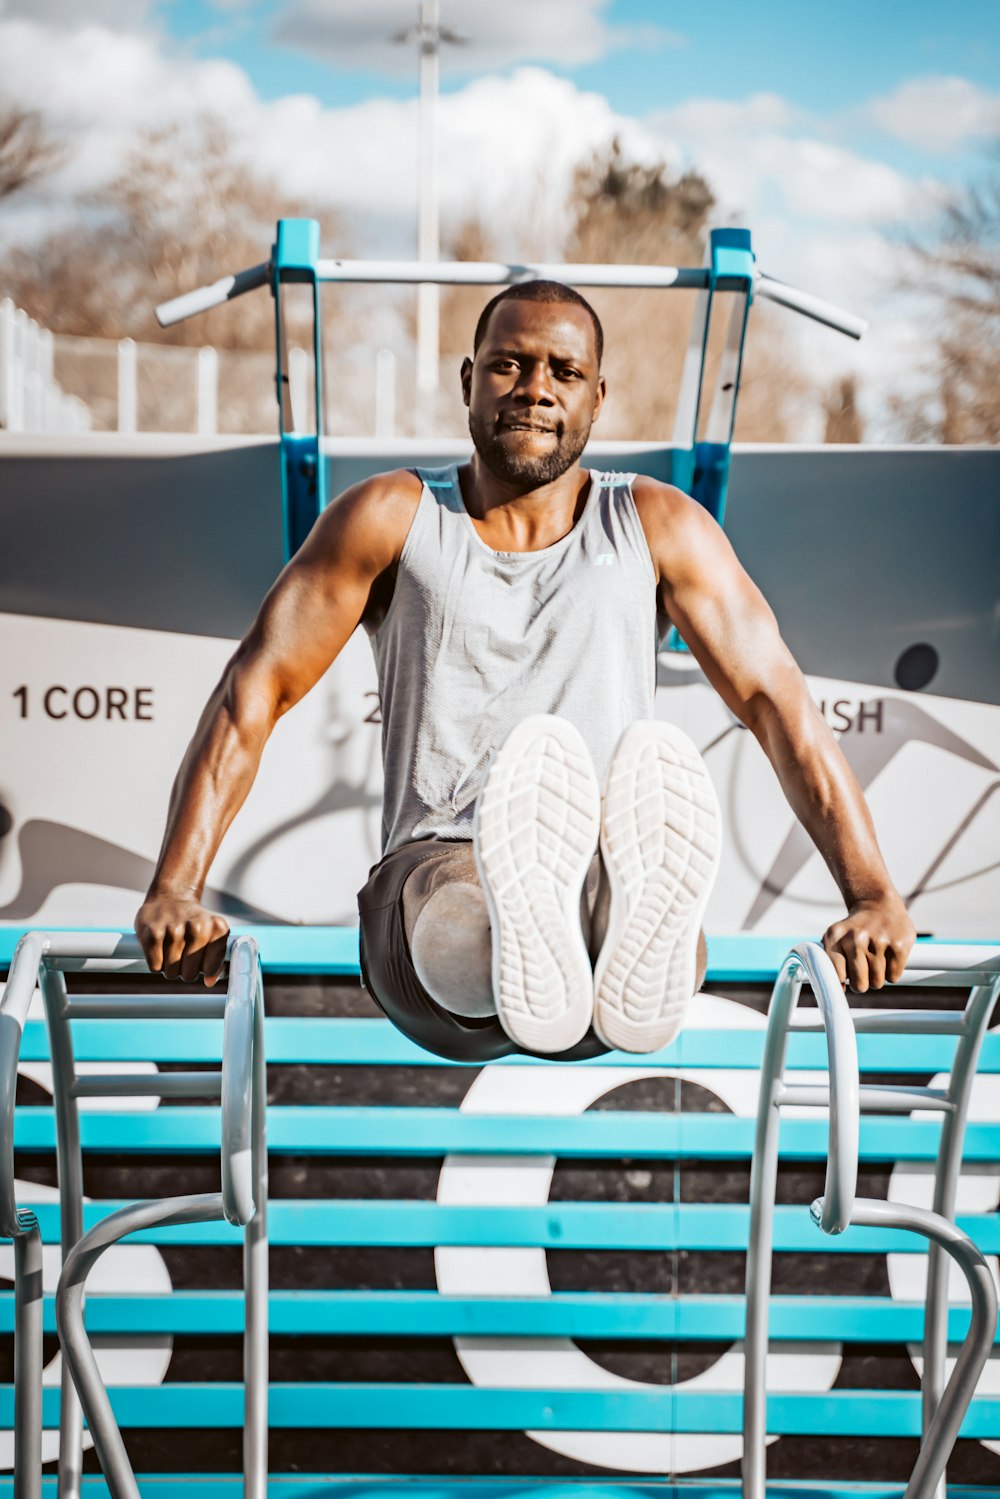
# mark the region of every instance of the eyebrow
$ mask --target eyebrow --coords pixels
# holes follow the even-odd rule
[[[487,349],[486,353],[489,358],[507,357],[518,358],[523,357],[525,351],[503,346],[494,349]],[[558,363],[563,364],[585,364],[590,356],[577,357],[578,356],[555,353],[549,356]]]

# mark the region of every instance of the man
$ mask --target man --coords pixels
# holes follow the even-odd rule
[[[700,922],[718,861],[719,811],[704,764],[683,733],[652,718],[656,642],[673,622],[725,703],[754,734],[842,891],[848,912],[822,939],[841,980],[862,993],[899,978],[916,934],[882,860],[862,793],[779,634],[774,617],[713,519],[683,492],[649,478],[588,472],[578,462],[605,397],[600,322],[584,298],[555,282],[529,282],[506,289],[486,305],[461,377],[475,451],[469,463],[427,473],[399,470],[359,483],[331,503],[275,584],[208,702],[173,788],[161,859],[135,925],[151,969],[171,978],[217,980],[225,952],[227,924],[199,903],[220,839],[246,797],[273,724],[322,676],[360,622],[373,640],[383,713],[384,855],[359,896],[363,975],[373,996],[400,1028],[424,1046],[456,1059],[486,1061],[518,1048],[568,1059],[595,1055],[610,1046],[649,1051],[674,1035],[695,987]]]

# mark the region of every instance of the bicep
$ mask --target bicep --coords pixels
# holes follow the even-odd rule
[[[387,536],[373,527],[364,498],[349,492],[325,510],[297,554],[287,564],[265,598],[251,628],[232,662],[237,671],[253,680],[255,692],[267,698],[272,715],[276,720],[304,696],[333,662],[361,621],[375,580],[392,559]]]
[[[693,505],[685,513],[661,571],[661,598],[663,607],[709,679],[730,709],[751,728],[762,704],[798,700],[805,691],[804,679],[782,638],[773,610],[739,561],[721,527],[699,506]]]

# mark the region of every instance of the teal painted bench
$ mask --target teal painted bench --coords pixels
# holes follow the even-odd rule
[[[461,1106],[272,1103],[267,1114],[270,1151],[305,1161],[393,1162],[405,1169],[443,1161],[436,1198],[271,1198],[268,1235],[275,1254],[348,1248],[403,1254],[409,1250],[573,1254],[737,1255],[747,1247],[749,1209],[744,1202],[555,1200],[481,1203],[462,1199],[464,1166],[500,1175],[513,1155],[546,1171],[604,1162],[702,1168],[707,1163],[750,1164],[755,1118],[718,1110],[590,1109],[562,1093],[552,1073],[590,1072],[590,1096],[599,1097],[603,1076],[630,1087],[641,1074],[752,1086],[764,1054],[764,1025],[758,1009],[742,1005],[746,1025],[689,1027],[670,1048],[652,1057],[607,1056],[581,1070],[512,1057],[490,1068],[482,1108],[466,1093]],[[501,1284],[490,1294],[488,1261],[466,1273],[474,1290],[441,1290],[463,1267],[438,1275],[439,1288],[278,1287],[269,1296],[270,1337],[316,1348],[318,1340],[459,1340],[470,1361],[504,1339],[683,1344],[710,1353],[743,1338],[746,1313],[742,1294],[572,1289],[513,1298]],[[540,1455],[560,1451],[560,1433],[711,1434],[729,1451],[743,1429],[741,1390],[605,1379],[591,1387],[505,1386],[494,1369],[493,1383],[401,1379],[271,1380],[269,1420],[272,1434],[381,1431],[538,1433]],[[805,1201],[780,1203],[773,1214],[776,1254],[822,1256],[807,1292],[772,1295],[770,1337],[777,1350],[804,1342],[907,1347],[925,1328],[922,1302],[840,1291],[841,1268],[857,1256],[922,1253],[922,1242],[896,1229],[854,1226],[832,1239],[818,1232]],[[288,1068],[328,1068],[332,1096],[348,1074],[429,1078],[454,1066],[421,1052],[378,1017],[268,1014],[264,1045],[273,1076]],[[837,1388],[774,1390],[766,1403],[769,1434],[821,1441],[834,1437],[913,1438],[922,1428],[917,1389]],[[219,1150],[219,1110],[212,1102],[174,1103],[154,1109],[98,1109],[81,1115],[83,1158],[206,1163]],[[135,1294],[103,1291],[87,1296],[87,1326],[96,1338],[226,1339],[243,1331],[243,1293],[225,1288]],[[222,1040],[220,1020],[82,1019],[73,1022],[76,1058],[84,1064],[218,1065]],[[111,1388],[114,1413],[126,1431],[239,1429],[243,1421],[243,1388],[238,1382],[175,1380]],[[356,934],[338,930],[258,929],[268,994],[289,974],[352,981],[357,977]],[[861,1120],[860,1168],[933,1166],[941,1132],[936,1117],[877,1116]],[[949,1070],[955,1036],[860,1033],[857,1046],[862,1073],[918,1078]],[[766,991],[789,943],[740,938],[713,942],[706,989]],[[829,1130],[824,1118],[783,1121],[779,1153],[789,1169],[818,1170],[826,1160]],[[239,1229],[218,1221],[151,1229],[133,1239],[172,1252],[236,1246]],[[35,1103],[17,1109],[13,1144],[21,1162],[50,1161],[56,1138],[52,1107]],[[278,1492],[358,1487],[369,1495],[402,1482],[421,1495],[441,1492],[443,1481],[271,1474]],[[568,1457],[564,1465],[584,1472],[562,1484],[550,1469],[545,1489],[619,1489],[614,1462]],[[963,1159],[987,1167],[1000,1161],[1000,1102],[994,1117],[969,1122]],[[984,1393],[973,1400],[961,1432],[971,1442],[1000,1440],[1000,1398]],[[826,1039],[816,1030],[789,1037],[789,1072],[824,1072]],[[959,1214],[959,1224],[987,1255],[1000,1252],[1000,1221],[993,1210]],[[28,1018],[19,1050],[24,1068],[45,1064],[49,1044],[43,1020]],[[58,1204],[32,1202],[45,1244],[59,1242]],[[977,1066],[986,1077],[1000,1072],[1000,1034],[984,1038]],[[693,1485],[664,1462],[668,1482],[629,1481],[633,1493]],[[103,1196],[84,1205],[84,1228],[123,1204]],[[962,1339],[970,1318],[958,1305],[948,1313],[948,1337]],[[718,1475],[699,1481],[699,1492],[732,1492],[739,1480]],[[45,1389],[44,1425],[59,1424],[59,1390]],[[12,1388],[0,1386],[0,1426],[12,1425]],[[147,1474],[140,1484],[171,1493],[178,1476]],[[0,1296],[4,1334],[13,1327],[12,1297]],[[240,1481],[220,1474],[200,1479],[221,1492]],[[823,1482],[823,1492],[858,1491],[858,1482]],[[519,1094],[516,1109],[487,1107],[507,1092]],[[489,1489],[528,1482],[511,1476],[474,1485]],[[0,939],[0,961],[9,961],[16,932]],[[56,1330],[50,1296],[43,1306],[46,1332]],[[887,1482],[865,1491],[898,1495],[902,1485]],[[154,1000],[167,991],[150,978],[144,990]]]

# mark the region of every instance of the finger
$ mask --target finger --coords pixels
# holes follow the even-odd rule
[[[196,983],[202,968],[204,951],[210,938],[211,926],[207,919],[187,921],[185,928],[185,944],[180,966],[180,978],[187,983]]]
[[[152,973],[161,971],[163,959],[163,934],[159,927],[144,925],[136,927],[136,932],[144,952],[148,967]]]
[[[868,972],[870,988],[879,989],[883,986],[886,976],[886,946],[885,939],[874,940],[870,943],[868,955]]]
[[[206,987],[211,987],[221,977],[225,960],[228,937],[228,927],[224,927],[220,934],[211,940],[205,950],[202,966]]]
[[[905,969],[908,950],[889,946],[886,954],[887,960],[886,971],[889,983],[898,983],[901,979]]]
[[[824,946],[835,968],[839,982],[843,985],[847,983],[847,971],[846,962],[843,954],[830,938],[828,933],[824,938]]]
[[[856,944],[848,955],[848,971],[850,986],[855,993],[863,994],[868,991],[869,983],[869,971],[867,950]]]
[[[162,972],[167,979],[175,980],[178,976],[181,959],[184,951],[185,935],[185,928],[184,923],[179,922],[167,923],[164,931]]]

